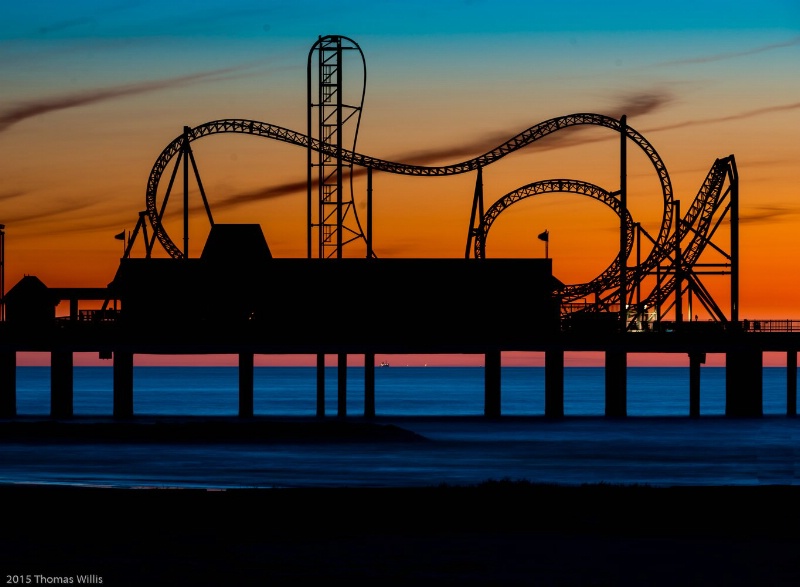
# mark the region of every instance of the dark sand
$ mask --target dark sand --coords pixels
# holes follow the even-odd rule
[[[81,577],[106,586],[130,585],[223,586],[252,585],[681,585],[800,585],[800,486],[783,486],[654,488],[642,486],[591,485],[576,487],[497,481],[466,487],[388,488],[252,489],[213,491],[190,489],[117,489],[16,485],[1,486],[0,561],[4,585],[29,575],[31,584],[61,584],[59,578],[78,584]],[[408,440],[402,431],[334,426],[328,429],[312,424],[303,434],[313,441],[331,441],[333,437],[365,440],[372,434]],[[16,439],[90,434],[85,428],[34,433],[6,427],[5,434]],[[123,426],[111,429],[109,440],[127,441]],[[301,431],[296,427],[284,431],[292,437]]]

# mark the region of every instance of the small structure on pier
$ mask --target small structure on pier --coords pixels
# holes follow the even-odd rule
[[[260,229],[215,224],[200,259],[123,259],[108,291],[120,304],[119,325],[135,336],[139,325],[157,323],[160,341],[174,340],[177,347],[188,332],[195,332],[184,344],[194,345],[223,333],[236,333],[263,352],[337,353],[480,352],[485,348],[514,349],[532,338],[555,335],[559,329],[559,304],[553,294],[559,282],[552,277],[550,259],[334,259],[272,258]],[[323,322],[315,310],[321,295],[334,311]],[[244,234],[249,234],[249,240],[264,246],[241,248]],[[322,284],[337,283],[338,287],[319,291]]]
[[[31,275],[26,275],[5,295],[4,300],[6,311],[6,320],[11,323],[39,324],[52,322],[56,315],[56,307],[60,300],[38,277]]]

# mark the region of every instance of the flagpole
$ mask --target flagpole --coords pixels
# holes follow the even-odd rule
[[[120,233],[115,235],[114,237],[117,241],[118,240],[122,241],[123,253],[123,257],[125,256],[126,246],[127,245],[126,240],[125,230],[123,229],[124,230]]]
[[[545,242],[545,247],[546,259],[549,259],[549,230],[546,229],[546,230],[538,235],[537,238]]]

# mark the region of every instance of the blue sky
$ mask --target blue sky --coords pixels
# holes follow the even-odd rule
[[[743,213],[750,223],[743,237],[752,253],[746,268],[754,283],[774,283],[782,312],[793,308],[794,296],[779,279],[788,262],[775,252],[789,248],[800,220],[796,174],[800,94],[800,3],[795,0],[666,2],[404,1],[339,2],[75,1],[4,2],[0,33],[0,150],[3,177],[0,186],[0,214],[9,231],[8,283],[24,273],[35,273],[51,284],[99,285],[107,282],[118,261],[117,246],[106,238],[133,224],[141,207],[145,179],[159,151],[183,128],[223,117],[250,118],[305,131],[305,70],[308,50],[319,35],[341,34],[355,39],[365,52],[368,72],[367,96],[359,151],[396,161],[422,151],[489,147],[544,119],[576,112],[628,113],[630,124],[644,133],[664,158],[680,198],[692,198],[714,158],[736,153],[745,184]],[[378,224],[380,243],[391,256],[461,255],[472,179],[453,185],[435,184],[435,196],[419,185],[382,183]],[[212,160],[231,169],[208,169],[212,204],[265,184],[293,183],[305,176],[301,153],[283,156],[285,148],[263,145],[265,155],[248,154],[236,144],[236,154]],[[604,185],[616,174],[603,156],[579,148],[574,158],[565,150],[521,156],[516,164],[487,171],[487,193],[495,197],[531,180],[564,175]],[[302,255],[303,226],[292,219],[303,213],[287,199],[240,211],[240,217],[261,218],[271,247],[280,255]],[[577,242],[571,249],[564,229],[555,229],[551,248],[566,283],[585,276],[570,273],[587,257]],[[599,259],[586,270],[607,264],[610,247],[603,245]],[[658,214],[657,207],[633,211],[637,219]],[[258,160],[275,162],[237,168],[233,163]],[[800,261],[791,260],[787,270],[800,275]],[[268,167],[265,177],[250,176],[255,167]],[[92,262],[70,263],[75,255]]]
[[[623,115],[655,145],[668,167],[677,195],[688,205],[714,159],[735,153],[742,179],[743,317],[800,317],[795,278],[800,272],[796,235],[800,227],[800,191],[797,180],[800,140],[800,4],[797,0],[653,2],[430,0],[330,2],[87,0],[10,2],[4,0],[0,31],[0,219],[7,227],[7,285],[11,286],[24,274],[38,275],[49,286],[103,286],[111,280],[119,261],[119,230],[132,229],[143,206],[145,181],[157,155],[183,128],[222,118],[251,118],[305,132],[306,61],[309,49],[319,35],[340,34],[356,40],[364,51],[369,72],[360,152],[399,161],[423,151],[480,152],[543,120],[579,111]],[[381,175],[376,180],[376,250],[383,256],[462,256],[474,177],[442,182],[397,181]],[[238,196],[304,180],[304,154],[282,145],[224,139],[196,147],[212,208]],[[591,278],[613,258],[617,241],[613,224],[584,205],[558,201],[545,201],[533,208],[533,235],[549,227],[555,274],[567,283]],[[618,176],[612,141],[550,149],[534,149],[486,170],[484,181],[488,201],[537,178],[572,177],[614,189]],[[218,221],[259,221],[276,256],[304,256],[303,194],[290,195],[214,212]],[[630,167],[631,210],[638,221],[657,223],[662,208],[650,191],[652,169]],[[529,236],[510,232],[502,255],[531,255]]]

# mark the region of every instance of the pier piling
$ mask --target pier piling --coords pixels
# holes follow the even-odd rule
[[[253,416],[254,412],[254,357],[253,353],[239,353],[239,365],[238,369],[239,379],[239,417],[247,418]]]
[[[706,354],[697,352],[689,352],[690,367],[690,417],[695,418],[700,417],[700,397],[701,375],[701,365],[706,361]]]
[[[797,350],[792,350],[787,352],[787,416],[797,416]]]
[[[16,416],[16,352],[12,351],[0,352],[0,418],[11,418]]]
[[[133,353],[121,351],[115,351],[113,354],[113,412],[114,418],[128,418],[132,417],[134,413],[133,374]]]
[[[564,350],[550,350],[545,352],[545,416],[549,418],[560,418],[564,416]]]
[[[726,355],[726,406],[725,415],[731,417],[757,417],[763,415],[763,388],[762,375],[763,361],[762,352],[758,350],[747,349],[727,352]]]
[[[364,383],[365,387],[364,391],[365,395],[364,400],[364,416],[367,418],[373,418],[375,415],[375,357],[374,353],[366,353],[364,361]]]
[[[53,351],[51,354],[51,416],[55,418],[69,418],[73,416],[73,353],[69,351]]]
[[[319,353],[316,357],[316,416],[322,419],[325,415],[325,354]]]
[[[337,416],[343,418],[347,416],[347,354],[343,353],[338,353],[338,360],[337,378],[338,384],[338,398],[337,407],[338,411]]]
[[[623,417],[627,416],[627,381],[626,377],[627,363],[627,354],[623,351],[606,351],[605,356],[605,415],[608,417]]]
[[[492,418],[501,416],[501,355],[500,351],[494,350],[489,352],[485,353],[485,391],[484,416]]]

